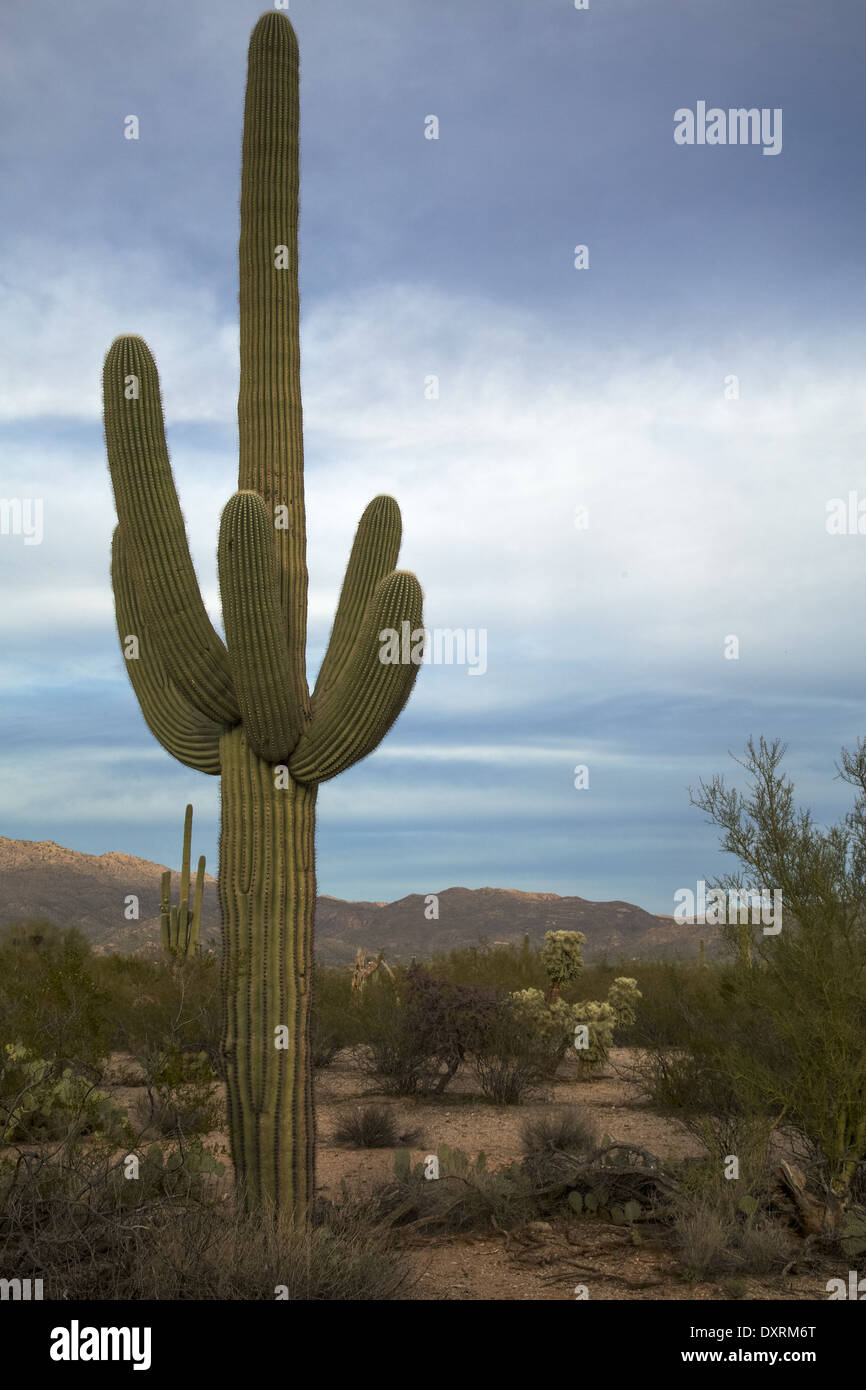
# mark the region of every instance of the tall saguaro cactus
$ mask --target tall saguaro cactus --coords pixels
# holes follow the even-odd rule
[[[191,768],[222,776],[219,886],[222,921],[223,1042],[232,1153],[241,1196],[248,1205],[272,1202],[304,1222],[313,1197],[315,1140],[309,1036],[315,879],[314,820],[317,787],[375,749],[408,700],[418,665],[382,664],[379,632],[422,627],[422,593],[414,575],[395,569],[401,538],[400,512],[393,498],[379,495],[365,509],[353,544],[329,645],[311,697],[305,674],[307,583],[300,378],[297,238],[299,166],[298,46],[292,24],[275,11],[260,17],[250,40],[242,154],[240,285],[239,489],[223,510],[217,554],[226,643],[212,627],[198,588],[168,457],[156,366],[141,337],[116,338],[103,367],[106,444],[118,516],[111,557],[117,624],[135,694],[151,731],[170,753]]]

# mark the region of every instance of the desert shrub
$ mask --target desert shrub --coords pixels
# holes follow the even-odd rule
[[[148,1054],[144,1059],[146,1096],[139,1099],[136,1115],[140,1123],[167,1137],[209,1133],[218,1127],[223,1115],[223,1108],[217,1096],[210,1059],[205,1051],[195,1054],[183,1053],[176,1046]]]
[[[784,1124],[789,1135],[816,1154],[816,1177],[844,1201],[866,1150],[866,1055],[862,1043],[866,1022],[866,740],[851,754],[843,749],[840,775],[856,789],[853,807],[842,822],[821,830],[807,809],[795,807],[792,781],[780,773],[784,744],[750,740],[743,763],[750,783],[746,795],[726,786],[721,776],[701,785],[691,799],[721,831],[721,848],[737,856],[741,869],[710,886],[720,893],[736,893],[740,901],[781,886],[784,918],[767,934],[745,911],[721,928],[736,963],[716,982],[731,1008],[714,1043],[706,1028],[696,1071],[703,1086],[712,1075],[728,1077],[727,1088],[737,1112],[765,1116],[771,1125]]]
[[[286,1215],[276,1219],[268,1210],[242,1217],[236,1205],[212,1185],[222,1166],[200,1144],[192,1143],[165,1155],[158,1144],[141,1153],[138,1179],[124,1177],[124,1162],[109,1145],[64,1146],[61,1152],[31,1154],[28,1162],[0,1162],[0,1266],[24,1277],[43,1277],[46,1298],[81,1300],[272,1300],[277,1299],[350,1301],[395,1299],[408,1286],[409,1272],[374,1202],[318,1203],[309,1233],[292,1228]]]
[[[695,1282],[729,1269],[728,1258],[729,1227],[715,1207],[700,1206],[680,1214],[674,1223],[673,1232],[679,1263],[686,1278]]]
[[[338,1143],[345,1143],[357,1148],[394,1148],[402,1141],[393,1111],[385,1106],[370,1105],[346,1113],[341,1118],[335,1131],[334,1140]]]
[[[106,1011],[107,997],[95,979],[95,961],[88,942],[76,928],[62,929],[49,922],[31,920],[6,925],[0,933],[0,1043],[19,1043],[50,1062],[74,1063],[92,1068],[96,1076],[110,1049],[110,1028]]]
[[[91,1079],[58,1062],[47,1062],[22,1045],[6,1043],[0,1051],[0,1145],[51,1140],[67,1137],[95,1134],[111,1135],[120,1139],[125,1135],[125,1114],[115,1105],[108,1093],[96,1089]]]
[[[680,1265],[687,1279],[697,1281],[722,1275],[752,1274],[758,1276],[780,1272],[790,1258],[793,1244],[792,1234],[780,1224],[761,1214],[754,1216],[738,1215],[709,1202],[683,1203],[673,1222],[673,1235]]]
[[[447,953],[436,953],[430,962],[429,971],[438,978],[456,984],[487,987],[508,993],[527,988],[546,988],[547,978],[538,948],[532,947],[529,937],[525,936],[522,945],[491,945],[487,943],[465,948],[455,948]]]
[[[107,997],[114,1049],[126,1052],[144,1065],[146,1057],[167,1047],[190,1053],[206,1052],[215,1073],[221,1074],[220,1044],[222,1029],[222,1005],[219,964],[213,955],[201,954],[187,958],[168,958],[161,954],[153,958],[111,955],[102,959],[97,964],[98,977]]]
[[[474,1041],[472,1060],[474,1073],[483,1094],[495,1104],[516,1105],[535,1095],[551,1073],[554,1053],[547,1038],[536,1031],[535,1027],[527,1025],[525,1016],[508,999],[500,1001],[482,1031]]]
[[[531,1218],[538,1213],[538,1201],[531,1178],[516,1162],[497,1170],[487,1170],[485,1154],[481,1153],[473,1160],[461,1150],[442,1145],[437,1150],[439,1177],[428,1181],[426,1161],[419,1162],[407,1172],[398,1155],[395,1161],[396,1182],[377,1193],[381,1208],[397,1228],[422,1222],[425,1232],[454,1234],[477,1230],[489,1231],[493,1225],[505,1230]]]
[[[358,1052],[363,1066],[377,1075],[388,1091],[398,1094],[441,1094],[455,1075],[462,1061],[478,1044],[497,1009],[496,991],[439,980],[419,965],[402,973],[395,982],[389,979],[370,981],[356,1007],[359,1034],[368,1050]]]
[[[521,1127],[521,1144],[526,1156],[552,1152],[565,1152],[584,1157],[594,1152],[599,1142],[597,1127],[593,1118],[574,1106],[527,1119]]]

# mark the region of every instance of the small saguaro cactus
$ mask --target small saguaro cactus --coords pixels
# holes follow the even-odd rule
[[[161,933],[163,949],[173,956],[192,956],[198,951],[200,944],[200,927],[206,860],[205,856],[201,856],[198,861],[192,908],[189,904],[191,839],[193,807],[188,803],[185,814],[180,893],[180,900],[177,908],[171,905],[171,870],[166,870],[161,879]]]
[[[241,1204],[278,1208],[297,1223],[307,1223],[314,1193],[315,1132],[310,1044],[313,921],[315,900],[314,819],[318,786],[368,755],[383,738],[408,700],[419,664],[388,661],[379,649],[383,630],[422,636],[422,593],[415,575],[395,569],[401,538],[400,510],[391,496],[375,497],[361,517],[345,576],[329,644],[311,696],[306,677],[307,585],[298,288],[299,86],[297,38],[287,16],[271,11],[259,18],[250,39],[242,148],[240,259],[239,487],[222,514],[217,556],[226,642],[212,626],[199,591],[168,456],[156,365],[141,337],[123,336],[113,341],[104,366],[105,434],[118,517],[111,560],[117,623],[131,681],[149,729],[175,758],[204,773],[222,775],[219,891],[222,922],[223,1057],[232,1156]]]

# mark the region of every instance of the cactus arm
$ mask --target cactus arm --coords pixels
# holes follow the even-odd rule
[[[234,724],[239,718],[227,652],[206,613],[190,556],[182,514],[173,481],[165,437],[157,369],[148,348],[140,337],[126,336],[115,339],[105,359],[103,380],[106,444],[119,521],[130,547],[140,603],[145,616],[153,619],[153,633],[168,675],[188,701],[218,724]],[[130,376],[138,379],[138,399],[125,399],[125,384]]]
[[[299,63],[297,37],[285,16],[273,12],[260,17],[250,37],[242,145],[239,258],[240,374],[238,405],[239,439],[239,489],[257,491],[273,524],[278,506],[287,509],[276,532],[277,570],[301,728],[309,718],[310,707],[305,675],[308,577],[307,573],[300,365],[298,257],[299,178]],[[277,247],[283,247],[281,268],[277,268]]]
[[[295,747],[302,732],[301,712],[306,694],[306,684],[301,691],[293,676],[303,674],[292,668],[286,636],[275,563],[274,528],[260,495],[244,490],[235,494],[225,506],[221,520],[218,561],[225,630],[232,675],[247,739],[258,756],[272,764],[287,759]]]
[[[205,856],[201,856],[198,861],[192,911],[189,926],[189,931],[187,945],[187,955],[195,954],[199,947],[200,941],[200,928],[206,860]]]
[[[180,893],[177,915],[176,938],[174,944],[175,948],[185,955],[186,949],[189,914],[190,866],[192,823],[193,808],[189,803],[185,812]]]
[[[167,870],[162,874],[161,883],[160,914],[161,920],[161,942],[163,950],[167,952],[171,950],[171,871]]]
[[[219,742],[225,726],[215,723],[187,701],[168,676],[153,636],[153,625],[146,621],[137,600],[135,582],[130,571],[128,547],[123,529],[119,525],[115,530],[112,545],[111,571],[118,633],[122,645],[131,634],[139,638],[139,656],[124,662],[145,721],[153,734],[166,750],[180,762],[203,773],[216,775],[220,773]]]
[[[416,577],[407,571],[395,571],[377,584],[351,655],[340,676],[316,712],[288,763],[290,773],[300,783],[316,783],[328,780],[369,754],[381,741],[407,702],[419,668],[413,661],[385,664],[379,659],[383,644],[380,633],[387,628],[401,635],[406,622],[410,636],[422,625],[422,592]]]
[[[318,676],[312,700],[313,713],[324,703],[329,690],[339,678],[351,656],[368,604],[380,580],[395,570],[401,542],[401,518],[398,504],[390,496],[382,495],[373,499],[366,508],[359,523],[345,575],[330,640]]]

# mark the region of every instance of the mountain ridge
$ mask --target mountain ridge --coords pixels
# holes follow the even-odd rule
[[[393,901],[348,901],[323,893],[316,902],[316,957],[321,963],[344,964],[353,959],[358,945],[370,951],[384,950],[392,961],[428,958],[436,952],[494,942],[519,945],[527,933],[533,945],[541,944],[546,930],[580,930],[586,935],[584,957],[588,962],[610,954],[633,958],[696,958],[699,946],[694,925],[677,922],[670,916],[652,913],[620,899],[597,903],[580,897],[487,886],[475,890],[455,885],[433,894],[412,893]],[[51,841],[27,841],[0,837],[0,925],[25,918],[48,918],[61,926],[78,926],[98,953],[160,949],[159,903],[161,879],[168,866],[115,850],[99,855],[82,854]],[[217,947],[221,931],[217,879],[206,873],[202,917],[202,941]],[[701,927],[708,948],[717,934],[712,927]],[[431,897],[437,901],[438,917],[429,917]],[[181,874],[172,870],[175,899]]]

